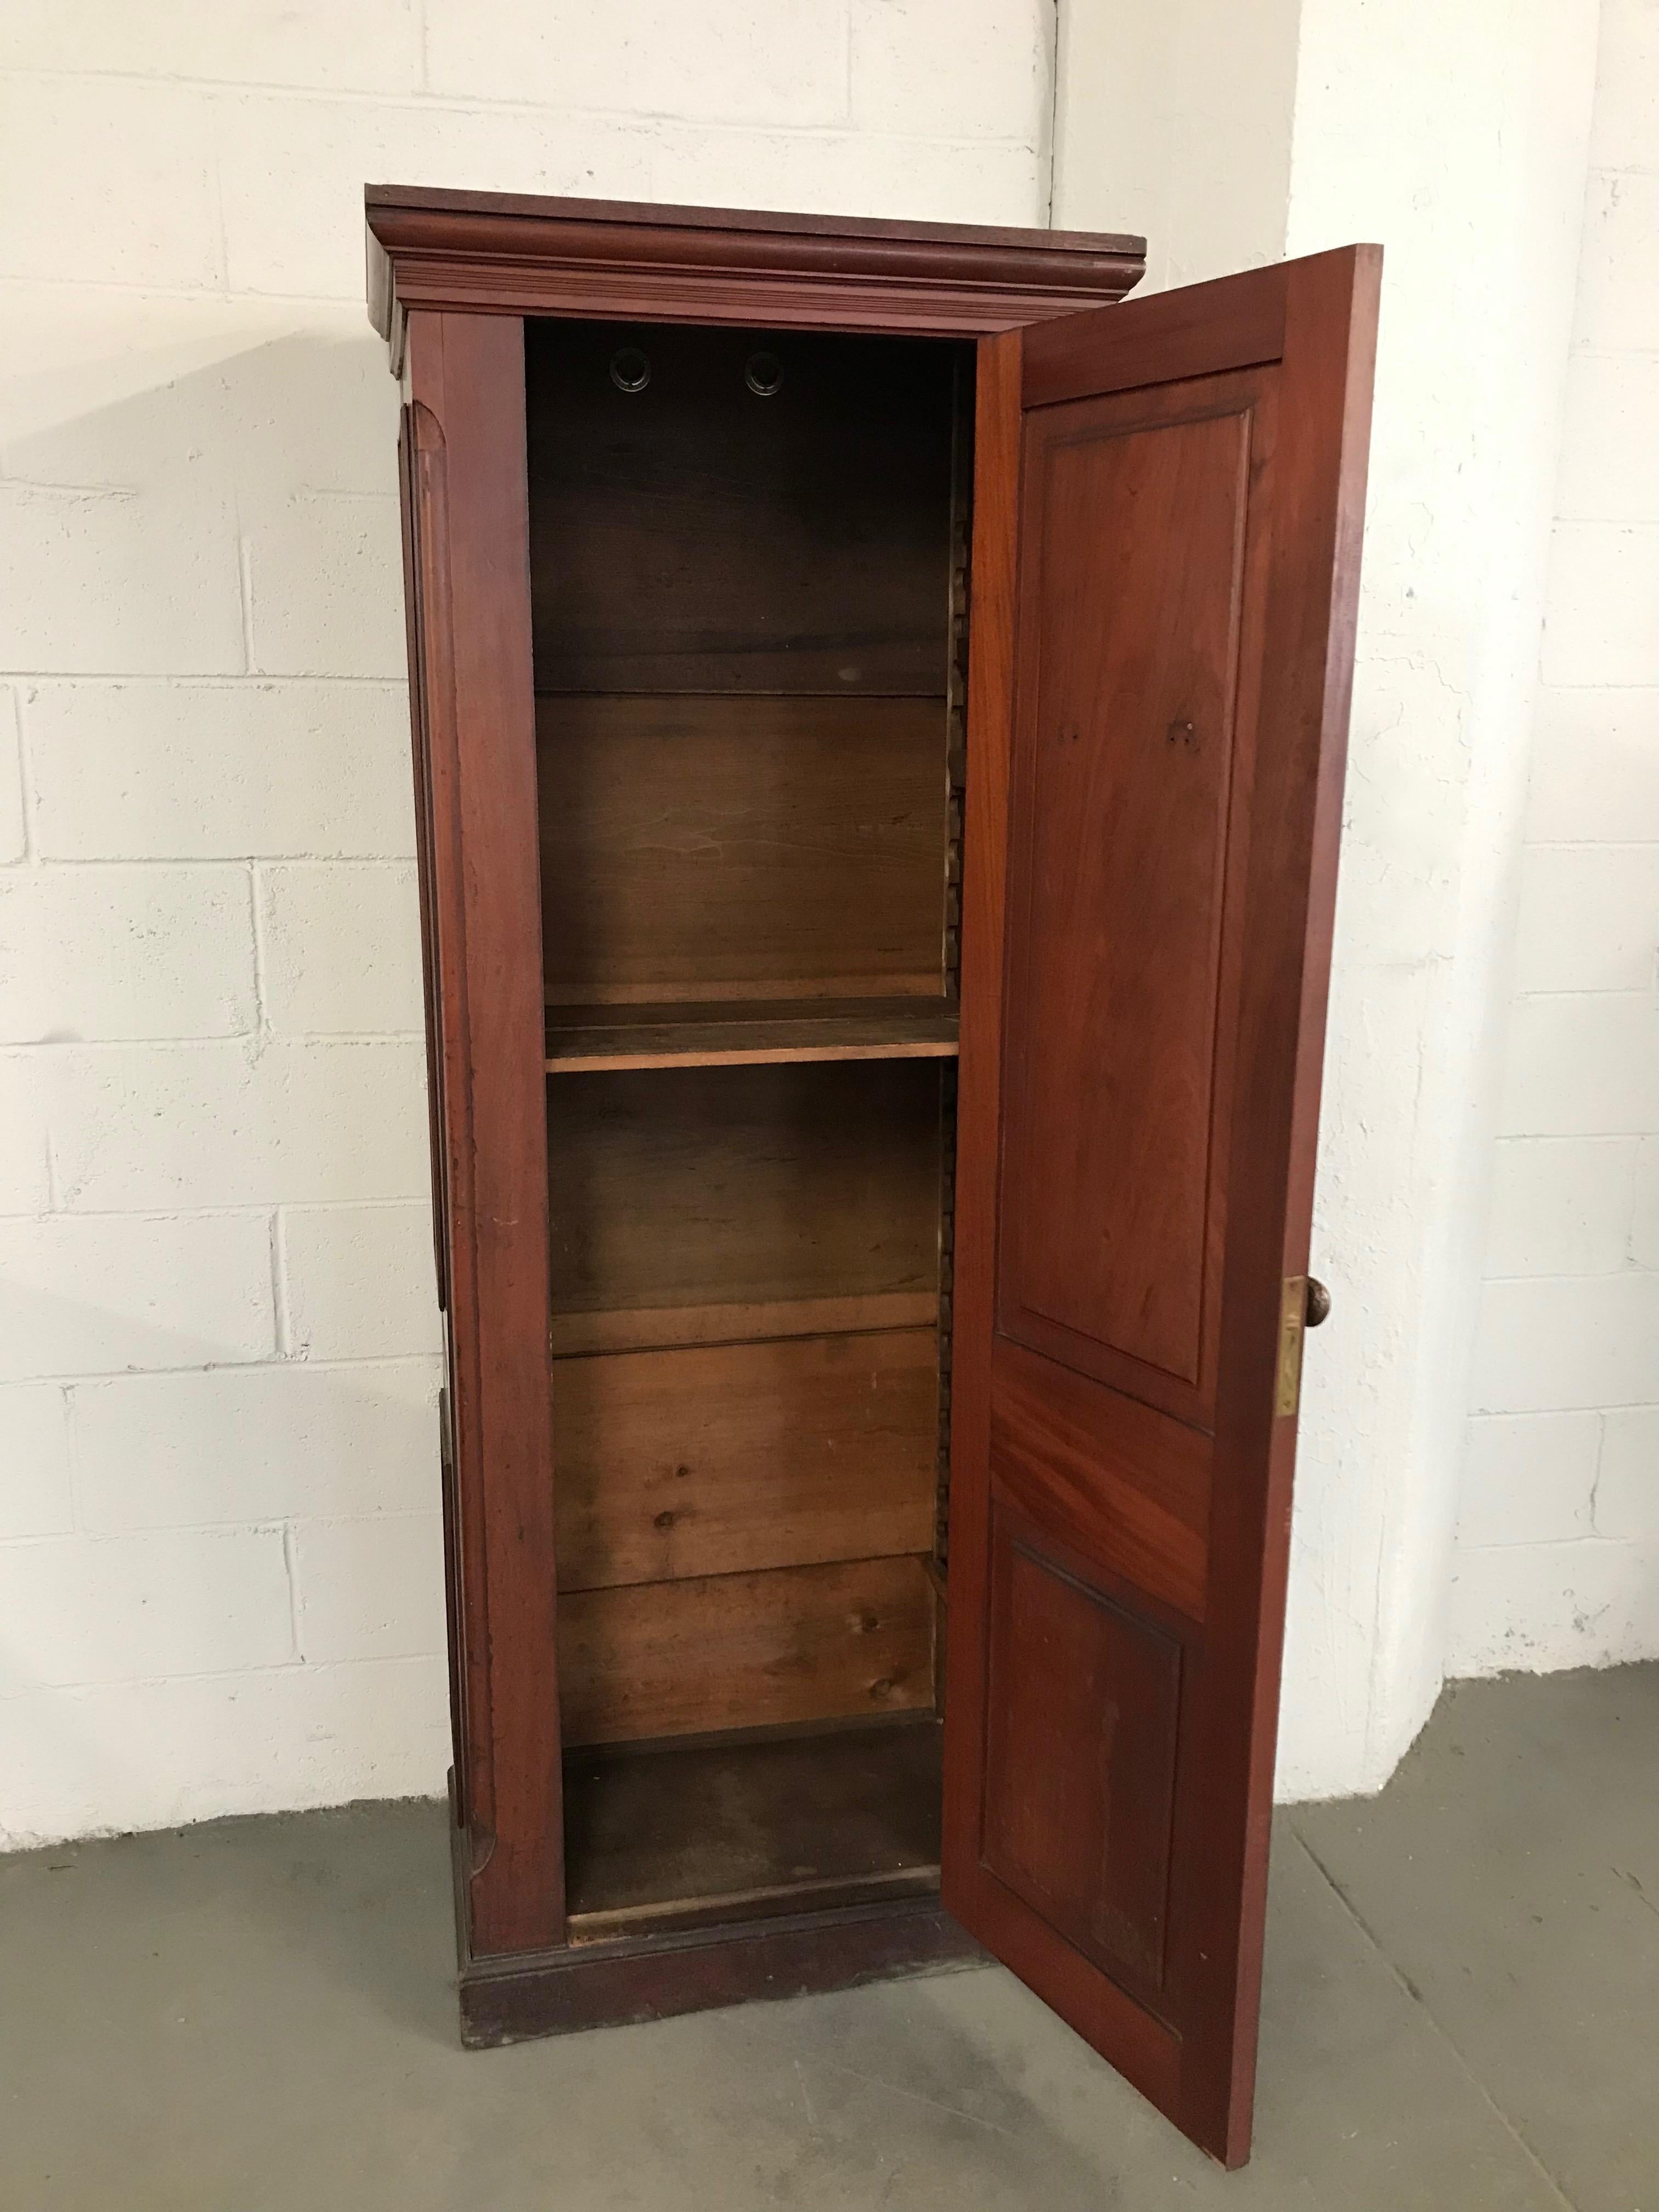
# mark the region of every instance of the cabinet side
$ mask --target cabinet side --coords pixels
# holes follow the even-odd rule
[[[564,1939],[561,1753],[556,1670],[554,1535],[547,1312],[548,1209],[522,322],[513,317],[416,313],[409,317],[407,346],[416,755],[422,801],[441,1286],[445,1297],[452,1647],[461,1882],[467,1946],[474,1957],[556,1945]]]
[[[439,1053],[438,957],[433,924],[431,784],[426,733],[426,684],[420,604],[421,556],[416,494],[415,416],[407,402],[401,409],[398,441],[398,474],[422,982],[422,996],[435,1290],[448,1353],[447,1201],[443,1168],[441,1074]],[[467,1801],[463,1651],[464,1620],[459,1608],[459,1559],[448,1389],[440,1394],[439,1427],[453,1765],[451,1781],[452,1800],[459,1813]]]

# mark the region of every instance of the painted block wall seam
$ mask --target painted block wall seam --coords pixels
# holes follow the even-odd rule
[[[371,0],[348,21],[315,0],[252,17],[185,0],[158,20],[88,0],[18,0],[0,40],[0,1602],[9,1619],[0,1691],[0,1844],[374,1796],[441,1793],[448,1756],[435,1443],[438,1389],[394,459],[397,394],[362,304],[361,188],[377,179],[1032,224],[1045,218],[1054,15],[1047,0],[849,0],[824,8],[623,0],[550,57],[544,8]],[[629,41],[661,79],[653,114]]]
[[[1659,207],[1659,17],[1644,0],[1604,0],[1578,292],[1542,657],[1544,679],[1528,805],[1492,1215],[1489,1228],[1450,1625],[1449,1670],[1461,1674],[1616,1662],[1659,1655],[1659,905],[1655,877],[1659,840],[1659,332],[1652,274]]]

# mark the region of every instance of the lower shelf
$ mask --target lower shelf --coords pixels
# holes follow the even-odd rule
[[[456,1814],[454,1776],[452,1771],[450,1827],[459,1969],[458,1991],[462,2042],[475,2049],[599,2027],[643,2022],[730,2004],[836,1990],[896,1976],[945,1970],[985,1961],[981,1947],[945,1910],[933,1886],[916,1894],[874,1895],[866,1902],[744,1917],[734,1915],[713,1926],[664,1931],[636,1929],[601,1940],[482,1955],[472,1950],[467,1898],[472,1850]]]
[[[567,1899],[571,1943],[694,1929],[937,1892],[941,1811],[940,1723],[933,1717],[849,1726],[782,1738],[569,1753],[565,1766]]]

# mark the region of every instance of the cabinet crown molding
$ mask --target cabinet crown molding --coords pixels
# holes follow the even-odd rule
[[[978,336],[1121,299],[1145,274],[1146,240],[1134,235],[932,223],[369,185],[365,191],[368,297],[371,322],[389,343],[394,373],[400,373],[405,315],[415,309],[910,332],[916,335]]]

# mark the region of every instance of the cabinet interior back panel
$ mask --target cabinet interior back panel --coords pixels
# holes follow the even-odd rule
[[[792,1334],[930,1320],[939,1291],[940,1080],[936,1062],[905,1060],[636,1071],[564,1076],[547,1086],[555,1350],[593,1349]],[[587,1334],[562,1326],[582,1316],[611,1316],[611,1328]]]
[[[558,1607],[559,1687],[563,1741],[567,1746],[633,1741],[758,1728],[793,1727],[929,1709],[934,1698],[935,1598],[923,1559],[893,1557],[596,1589],[563,1595]]]
[[[555,1367],[553,1395],[558,1577],[562,1591],[925,1552],[933,1540],[939,1358],[935,1330],[914,1328],[562,1358]]]
[[[955,349],[944,345],[800,334],[546,323],[527,327],[526,362],[544,1001],[556,1010],[641,1008],[705,1022],[716,1006],[941,1000],[946,994],[949,651]],[[937,1063],[898,1060],[562,1073],[548,1088],[561,1712],[567,1744],[613,1744],[878,1720],[933,1707],[936,1602],[922,1557],[933,1543],[939,1444],[942,1079]]]
[[[943,695],[955,348],[948,343],[821,334],[532,320],[526,325],[526,390],[536,679],[538,690]]]
[[[621,696],[541,697],[537,714],[545,998],[551,1006],[696,1000],[936,996],[942,993],[946,811],[944,704],[933,698]]]

